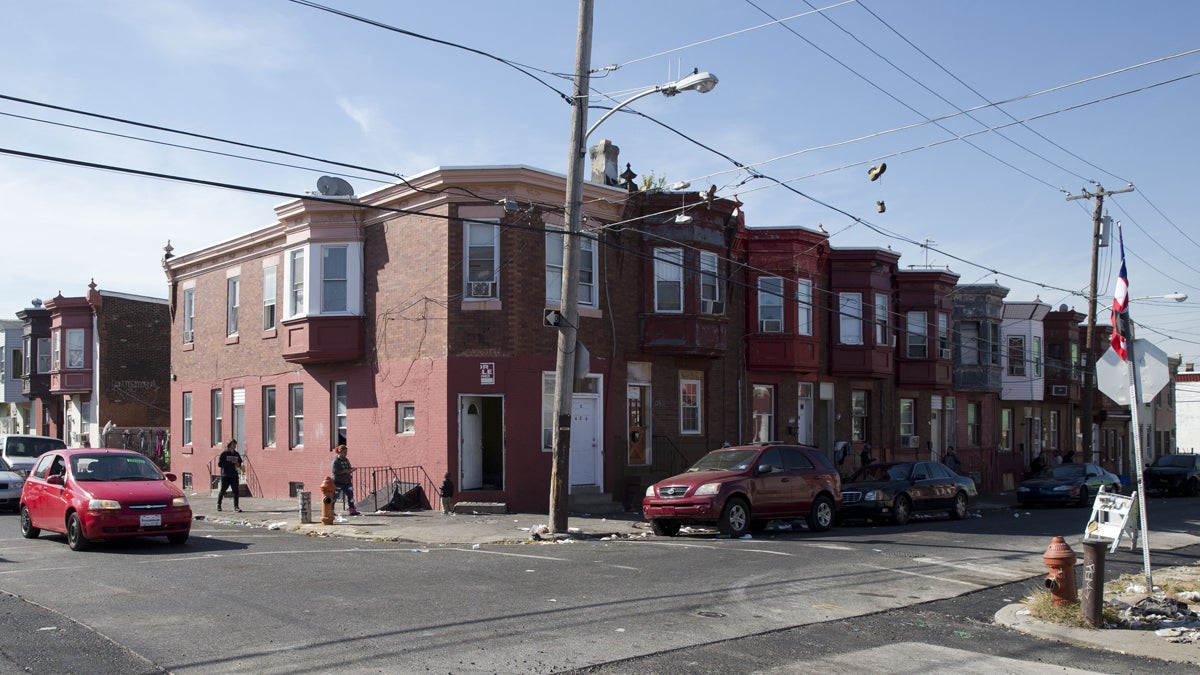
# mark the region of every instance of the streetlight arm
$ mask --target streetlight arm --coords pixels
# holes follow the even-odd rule
[[[618,111],[629,104],[639,99],[664,90],[664,87],[660,85],[639,93],[624,101],[609,110],[600,118],[588,128],[585,134],[585,139],[591,135],[593,131],[611,116]]]
[[[677,81],[655,86],[639,93],[621,102],[609,110],[599,119],[586,130],[585,139],[590,136],[593,131],[612,115],[629,104],[646,96],[660,92],[669,97],[684,91],[696,91],[700,93],[706,93],[712,90],[718,82],[718,78],[707,71],[705,72],[695,72]]]

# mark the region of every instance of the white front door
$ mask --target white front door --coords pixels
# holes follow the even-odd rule
[[[480,489],[483,484],[482,426],[482,398],[477,396],[462,396],[460,400],[460,412],[459,427],[461,432],[460,445],[460,490]]]
[[[572,415],[569,469],[569,485],[600,485],[600,464],[598,429],[598,398],[590,396],[586,397],[575,396],[572,400]]]
[[[943,453],[941,447],[941,433],[942,429],[940,415],[940,410],[932,410],[930,416],[930,443],[931,453],[928,459],[932,461],[939,461]]]
[[[813,426],[814,420],[813,391],[811,383],[800,383],[796,421],[797,433],[797,442],[806,445],[813,445]]]

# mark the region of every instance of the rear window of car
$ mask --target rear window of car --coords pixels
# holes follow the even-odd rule
[[[39,456],[47,451],[65,449],[65,443],[59,439],[47,438],[17,437],[11,437],[6,440],[5,454],[9,457],[20,457],[33,458]]]

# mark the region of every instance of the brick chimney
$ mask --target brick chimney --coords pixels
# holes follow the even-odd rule
[[[598,183],[609,186],[618,186],[618,163],[619,147],[607,140],[602,140],[588,150],[591,160],[591,182]]]

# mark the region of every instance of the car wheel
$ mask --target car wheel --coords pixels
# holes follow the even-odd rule
[[[1090,506],[1090,494],[1088,488],[1085,486],[1081,486],[1078,497],[1078,506],[1085,507]]]
[[[959,492],[955,495],[953,506],[949,513],[950,518],[956,520],[964,519],[967,515],[968,511],[968,500],[967,495],[963,492]]]
[[[680,531],[680,523],[676,521],[661,519],[651,519],[651,529],[655,535],[669,537],[674,536]]]
[[[38,537],[40,533],[40,528],[34,527],[31,520],[27,507],[21,505],[20,510],[20,522],[22,537],[29,539],[33,539]]]
[[[67,522],[67,541],[70,548],[75,551],[81,551],[87,549],[90,543],[83,533],[81,521],[77,513],[71,513]]]
[[[168,534],[167,539],[170,544],[176,546],[184,544],[189,539],[189,532],[184,532]]]
[[[748,531],[750,520],[750,508],[744,499],[735,496],[727,502],[718,522],[718,529],[720,533],[735,538],[743,537]]]
[[[909,521],[912,510],[912,503],[910,498],[906,494],[901,494],[896,496],[893,502],[892,515],[892,520],[895,525],[905,525]]]
[[[826,495],[820,495],[814,501],[811,509],[807,516],[806,520],[809,531],[820,532],[827,531],[832,526],[834,519],[834,505],[832,500]]]

